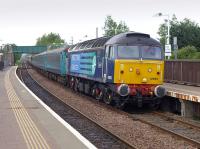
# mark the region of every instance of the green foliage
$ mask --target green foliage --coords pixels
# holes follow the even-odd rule
[[[193,46],[188,46],[183,48],[182,48],[178,51],[177,56],[178,59],[192,59],[192,58],[195,54],[197,51],[197,49]]]
[[[51,33],[49,34],[45,34],[41,37],[38,38],[36,44],[38,46],[43,46],[56,45],[60,45],[65,43],[65,40],[63,39],[61,39],[60,35],[55,33]]]
[[[14,53],[14,64],[19,65],[20,63],[21,53]]]
[[[200,59],[200,52],[196,52],[194,56],[193,55],[193,59]]]
[[[126,22],[120,21],[119,24],[113,20],[111,16],[107,16],[105,20],[105,23],[104,28],[103,28],[105,32],[104,36],[112,36],[125,32],[129,31],[129,29],[127,25],[124,23]]]
[[[168,28],[167,23],[168,23],[166,19],[165,22],[166,23],[161,24],[159,28],[158,33],[160,36],[160,42],[164,50],[165,45],[167,41],[167,36]],[[171,34],[171,33],[173,29],[172,25],[173,26],[176,25],[178,23],[177,19],[175,15],[173,15],[172,20],[170,22],[170,27],[171,25],[170,32],[170,36]]]
[[[193,46],[188,46],[184,47],[178,50],[177,54],[177,58],[180,59],[200,59],[200,52],[197,52],[197,48],[196,48]],[[171,58],[174,59],[174,53]]]
[[[178,21],[175,15],[173,15],[172,19],[170,22],[170,43],[173,44],[173,37],[177,37],[178,43],[179,48],[181,48],[185,47],[189,45],[195,46],[198,50],[200,53],[200,28],[198,24],[194,22],[189,19],[186,18],[182,21]],[[159,34],[161,38],[160,39],[161,44],[164,46],[165,44],[167,32],[167,22],[166,22],[162,24],[161,23],[158,33]]]

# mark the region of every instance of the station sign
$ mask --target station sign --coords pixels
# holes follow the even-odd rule
[[[171,46],[172,45],[169,44],[165,45],[165,56],[171,56]]]

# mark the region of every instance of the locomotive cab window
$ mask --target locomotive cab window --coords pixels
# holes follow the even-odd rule
[[[118,46],[118,51],[117,49],[118,56],[119,58],[132,59],[133,58],[134,59],[138,59],[140,54],[139,47],[137,46]]]
[[[162,49],[160,47],[146,46],[142,46],[141,48],[142,54],[142,58],[145,59],[155,59],[158,60],[156,59],[161,60],[162,58]]]

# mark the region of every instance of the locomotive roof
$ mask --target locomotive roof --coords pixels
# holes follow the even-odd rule
[[[143,44],[148,45],[160,46],[160,43],[154,39],[149,36],[151,35],[137,32],[125,32],[127,33],[122,33],[114,36],[112,37],[103,37],[89,40],[73,45],[69,48],[69,52],[72,51],[76,51],[88,49],[101,48],[102,48],[106,45],[120,44],[127,45]]]
[[[122,33],[112,37],[111,39],[106,42],[106,45],[117,44],[129,45],[140,44],[151,45],[155,45],[160,46],[160,43],[154,39],[149,36],[151,35],[137,32],[125,32],[127,33]]]
[[[73,51],[86,49],[99,48],[103,47],[105,44],[111,37],[102,37],[98,38],[89,40],[79,43],[76,44],[70,47],[69,51]]]

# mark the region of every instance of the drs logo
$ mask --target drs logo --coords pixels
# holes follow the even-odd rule
[[[96,65],[97,67],[96,62],[97,62],[96,57],[96,52],[86,52],[88,53],[84,53],[72,54],[71,56],[71,60],[70,71],[74,73],[82,74],[90,76],[94,76],[96,69]]]

